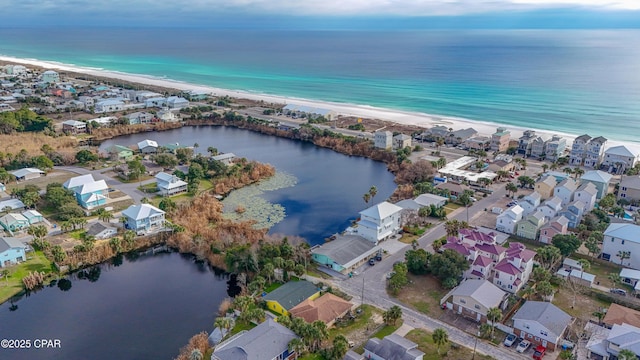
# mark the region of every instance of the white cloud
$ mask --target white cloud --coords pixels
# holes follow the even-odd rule
[[[13,0],[0,0],[0,9],[14,11],[37,13],[62,12],[82,13],[91,12],[112,12],[122,14],[134,14],[142,12],[175,14],[180,13],[195,13],[202,14],[210,11],[212,15],[221,11],[238,12],[249,14],[317,15],[399,15],[419,16],[472,14],[509,10],[531,10],[567,7],[603,10],[640,10],[640,0],[196,0],[188,1],[162,0],[115,0],[107,1],[85,0],[23,0],[18,2]]]

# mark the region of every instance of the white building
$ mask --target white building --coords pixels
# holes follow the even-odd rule
[[[52,70],[48,70],[41,74],[41,81],[44,83],[56,83],[60,81],[60,77],[58,73]]]
[[[378,242],[387,238],[395,234],[399,231],[401,226],[400,221],[402,208],[385,201],[360,212],[360,218],[356,231],[359,235],[372,242],[377,244]]]
[[[392,148],[393,142],[393,135],[391,132],[387,131],[376,131],[374,134],[374,145],[376,148],[387,149],[387,150]]]
[[[604,233],[602,253],[602,259],[610,261],[628,267],[635,269],[640,270],[640,226],[627,223],[611,223]]]
[[[545,201],[542,205],[538,207],[538,210],[548,219],[554,218],[562,209],[562,200],[555,196]]]
[[[183,97],[171,96],[166,99],[166,106],[167,106],[172,109],[181,109],[189,106],[189,101]]]
[[[574,201],[581,201],[585,206],[585,211],[589,212],[594,209],[597,198],[597,194],[598,192],[596,186],[592,183],[588,182],[583,184],[578,188],[574,194]]]
[[[554,196],[561,199],[562,206],[566,205],[572,201],[574,192],[577,190],[578,184],[576,181],[570,178],[567,178],[559,183],[554,189]]]
[[[157,183],[157,187],[160,195],[165,196],[169,196],[185,192],[187,191],[188,184],[176,176],[162,172],[160,172],[155,176]]]
[[[519,205],[523,210],[522,216],[525,217],[534,212],[535,209],[540,205],[541,201],[541,196],[538,192],[534,191],[533,193],[527,195],[519,200]]]
[[[137,145],[140,152],[144,154],[152,153],[156,153],[158,149],[158,144],[156,141],[145,139],[145,140],[138,142]]]
[[[124,110],[125,106],[124,102],[120,100],[114,99],[107,99],[95,103],[94,108],[94,112],[97,113],[113,112],[120,111]]]
[[[510,234],[514,234],[516,225],[523,217],[523,213],[524,211],[522,207],[517,205],[510,208],[506,211],[497,216],[496,223],[496,229],[499,231]]]
[[[622,145],[609,148],[604,153],[602,165],[607,171],[617,173],[621,173],[630,168],[634,167],[638,160],[638,154],[635,154],[625,146]]]

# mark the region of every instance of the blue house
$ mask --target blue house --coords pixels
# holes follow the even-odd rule
[[[26,260],[26,256],[25,252],[26,246],[22,242],[15,238],[9,237],[0,237],[0,268],[2,268],[13,265]]]
[[[75,177],[68,180],[63,184],[63,187],[74,192],[78,204],[84,208],[88,209],[92,209],[101,205],[105,205],[108,197],[108,186],[104,180],[95,181],[91,174],[88,174]]]
[[[568,224],[568,228],[577,228],[581,221],[583,215],[585,211],[585,204],[578,200],[577,200],[570,203],[561,210],[558,214],[558,216],[563,216],[569,220]]]
[[[143,204],[139,205],[132,205],[121,213],[125,219],[125,229],[134,230],[139,234],[161,229],[164,225],[165,219],[165,212],[149,204]]]

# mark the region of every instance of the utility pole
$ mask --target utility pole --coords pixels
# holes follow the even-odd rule
[[[363,273],[362,277],[363,281],[362,285],[361,300],[361,306],[364,305],[364,290],[365,280],[365,276]]]

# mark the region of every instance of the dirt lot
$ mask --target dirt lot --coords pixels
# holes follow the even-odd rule
[[[595,299],[579,293],[576,297],[575,307],[573,305],[573,293],[569,290],[560,287],[554,296],[553,303],[554,304],[571,315],[575,317],[587,320],[592,319],[596,319],[591,315],[602,308],[608,308],[609,304]]]
[[[47,185],[51,183],[63,183],[72,177],[77,176],[77,174],[71,172],[60,170],[53,170],[45,176],[39,178],[23,181],[16,184],[15,182],[7,184],[7,192],[15,188],[22,188],[26,185],[37,185],[40,189],[45,190]]]
[[[405,304],[420,312],[433,316],[439,316],[441,311],[440,306],[440,301],[443,296],[446,295],[447,291],[441,288],[438,280],[434,277],[430,275],[418,275],[408,274],[408,277],[412,284],[403,288],[397,298]]]

